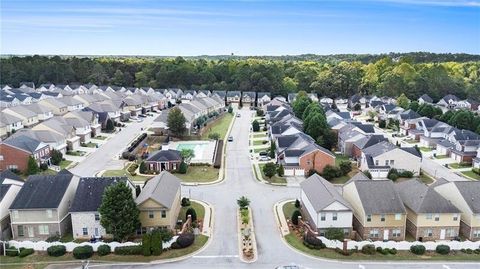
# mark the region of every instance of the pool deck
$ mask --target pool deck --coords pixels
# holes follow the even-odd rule
[[[193,149],[195,153],[195,157],[191,159],[191,163],[204,163],[213,164],[214,159],[215,149],[217,141],[213,140],[200,140],[198,141],[180,141],[170,142],[169,148],[178,150],[179,145],[185,145],[184,149],[185,148],[189,148]]]

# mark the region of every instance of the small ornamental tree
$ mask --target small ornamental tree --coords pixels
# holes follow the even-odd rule
[[[283,175],[284,177],[284,168],[282,164],[280,164],[277,169],[277,172],[278,176],[282,177]]]
[[[295,202],[294,206],[295,204],[295,208],[297,208],[297,209],[301,207],[301,204],[299,200],[297,199],[296,198]]]
[[[301,217],[301,212],[299,210],[295,210],[292,215],[292,219],[291,217],[292,222],[294,225],[298,225],[299,223],[299,217]]]
[[[163,250],[163,245],[162,236],[160,232],[161,231],[156,230],[152,233],[151,240],[151,254],[155,256],[157,256],[161,254]]]
[[[190,208],[187,209],[185,217],[186,217],[187,220],[188,216],[189,214],[191,217],[192,222],[195,222],[197,219],[197,215],[195,209],[194,209],[190,207]]]
[[[242,209],[243,209],[247,208],[250,204],[250,200],[245,196],[241,196],[237,201],[238,206]]]
[[[145,256],[150,256],[151,254],[151,234],[147,233],[142,236],[142,254]]]
[[[230,105],[228,108],[228,113],[231,113],[229,114],[233,113],[233,109]]]
[[[274,141],[272,140],[270,144],[269,155],[270,158],[273,159],[275,158],[276,145]]]
[[[256,120],[255,119],[252,123],[252,129],[254,132],[258,132],[260,130],[260,126],[258,121]]]
[[[53,165],[59,165],[61,162],[63,158],[63,154],[59,151],[54,149],[52,149],[50,153],[51,153],[51,158],[50,160]]]
[[[180,164],[178,169],[178,173],[182,174],[186,174],[188,169],[188,165],[184,162],[182,161]]]
[[[183,160],[186,164],[190,164],[191,159],[195,157],[195,151],[194,153],[193,149],[182,149],[180,153],[181,156]]]
[[[143,161],[142,160],[139,167],[139,171],[141,174],[145,174],[147,171],[147,166],[145,162]]]
[[[264,168],[263,166],[263,171],[266,177],[267,176],[269,178],[273,177],[275,175],[276,171],[276,165],[274,163],[270,162],[270,163],[265,164]]]
[[[113,120],[109,119],[107,119],[106,124],[106,128],[105,126],[106,131],[109,131],[110,132],[114,130],[115,129]]]
[[[340,169],[343,175],[347,175],[348,173],[352,171],[352,165],[350,161],[342,161],[339,166]]]
[[[100,223],[105,228],[107,233],[112,234],[115,240],[123,242],[136,230],[140,223],[139,220],[139,210],[133,198],[130,188],[124,183],[120,182],[109,186],[105,189],[102,199],[102,202],[99,208],[99,212],[101,216]]]
[[[37,162],[33,156],[29,156],[28,159],[26,174],[29,175],[33,175],[39,172],[39,167],[37,163]]]

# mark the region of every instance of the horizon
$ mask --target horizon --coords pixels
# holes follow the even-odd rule
[[[31,0],[6,0],[1,2],[1,55],[129,56],[188,57],[211,56],[235,56],[246,57],[306,55],[379,54],[416,52],[480,54],[480,1],[450,0],[415,1],[409,0],[384,0],[300,1],[294,2],[269,0],[259,1],[150,1],[108,0],[68,1],[48,0],[39,2]]]

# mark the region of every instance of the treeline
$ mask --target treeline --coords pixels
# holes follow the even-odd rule
[[[269,91],[275,96],[301,91],[316,92],[321,96],[340,97],[348,97],[356,93],[385,96],[397,96],[403,93],[412,100],[425,93],[437,100],[447,94],[454,94],[461,98],[472,98],[478,100],[480,96],[480,61],[476,55],[449,54],[441,55],[421,53],[414,57],[390,55],[377,59],[378,56],[347,55],[343,58],[338,56],[335,61],[326,59],[297,60],[295,56],[290,60],[252,58],[232,59],[186,59],[181,57],[171,58],[99,57],[92,58],[31,56],[23,57],[5,57],[0,59],[0,71],[1,83],[16,86],[22,81],[34,81],[37,85],[49,82],[57,84],[84,83],[94,83],[98,85],[111,85],[160,88],[178,87],[185,89],[231,90],[250,91]],[[435,60],[456,58],[456,62],[420,62],[422,58]],[[337,61],[342,58],[349,61]],[[468,59],[475,60],[463,62]],[[366,57],[362,63],[362,57]]]

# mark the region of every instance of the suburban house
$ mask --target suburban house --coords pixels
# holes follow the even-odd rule
[[[182,158],[180,154],[180,151],[169,149],[167,143],[163,143],[160,150],[151,153],[145,161],[148,170],[158,173],[164,171],[176,171],[182,161]]]
[[[226,98],[227,92],[225,91],[213,91],[212,94],[212,96],[216,96],[222,100],[223,100],[226,105]]]
[[[20,177],[9,170],[5,170],[0,173],[0,235],[0,240],[10,240],[12,237],[11,228],[11,224],[9,212],[9,208],[18,193],[23,186],[24,182]]]
[[[284,121],[280,121],[274,123],[269,126],[269,135],[271,139],[275,139],[279,136],[292,135],[303,132],[303,124],[295,122],[295,121],[289,123]]]
[[[53,109],[50,108],[46,106],[42,105],[38,103],[34,103],[25,107],[27,108],[27,109],[37,114],[38,120],[38,121],[42,121],[50,119],[52,116],[53,118]]]
[[[226,104],[228,105],[237,104],[237,106],[240,102],[241,97],[242,98],[241,92],[239,91],[228,91],[226,94]]]
[[[82,239],[99,238],[112,237],[107,234],[104,227],[100,223],[100,215],[98,210],[102,202],[103,194],[106,188],[114,184],[127,184],[132,190],[132,197],[135,197],[135,188],[131,182],[125,177],[89,177],[85,178],[80,178],[70,211],[72,224],[72,232],[74,239]]]
[[[477,157],[473,159],[473,168],[478,169],[479,169],[479,173],[480,171],[480,146],[477,150]]]
[[[162,171],[160,174],[148,180],[139,195],[135,200],[140,211],[140,219],[141,227],[138,233],[143,234],[157,228],[174,229],[176,225],[181,206],[180,204],[181,196],[181,182],[177,177],[166,171]]]
[[[196,95],[197,94],[195,90],[184,90],[182,94],[180,98],[181,98],[181,102],[184,103],[190,102]]]
[[[443,184],[439,184],[433,188],[446,199],[450,201],[457,208],[461,211],[460,234],[472,241],[476,241],[480,240],[480,201],[479,197],[480,189],[480,181],[457,181],[449,182],[443,181]]]
[[[69,208],[73,200],[78,183],[78,178],[66,170],[62,170],[56,175],[34,175],[29,177],[17,195],[10,208],[10,213],[13,239],[18,240],[44,240],[52,236],[63,236],[71,231],[71,221],[69,213]]]
[[[412,179],[394,185],[403,202],[407,212],[406,231],[417,240],[421,241],[450,240],[457,238],[459,234],[460,220],[460,210],[454,206],[451,202],[443,197],[432,188],[426,185],[417,179]]]
[[[98,121],[98,115],[90,111],[75,111],[67,113],[63,116],[67,121],[77,129],[77,135],[82,138],[82,136],[78,134],[78,128],[84,128],[85,136],[87,137],[89,136],[93,137],[101,133],[101,126]],[[88,131],[91,134],[87,134]],[[82,142],[86,142],[84,139]]]
[[[50,156],[50,147],[46,144],[40,141],[24,135],[17,135],[0,142],[0,171],[8,169],[13,170],[17,170],[23,172],[27,170],[29,157],[32,156],[36,160],[38,165],[44,163],[48,163]]]
[[[66,139],[67,145],[67,150],[76,150],[80,145],[80,137],[77,136],[75,128],[68,123],[64,118],[59,116],[56,116],[52,118],[39,124],[32,128],[32,130],[37,131],[47,131],[55,133],[62,136]]]
[[[394,184],[391,180],[370,180],[362,175],[357,178],[346,183],[343,187],[343,197],[349,202],[353,209],[353,228],[356,232],[356,235],[359,240],[387,240],[402,241],[405,239],[406,221],[406,210],[398,193],[395,189]]]
[[[451,94],[447,94],[441,99],[437,102],[437,105],[441,107],[443,107],[447,109],[452,109],[456,108],[457,104],[460,100],[457,96]]]
[[[245,106],[254,106],[256,101],[256,92],[242,92],[242,105]]]
[[[345,200],[335,186],[317,174],[314,174],[300,183],[301,191],[301,200],[303,215],[309,222],[313,229],[317,230],[320,236],[325,236],[325,232],[330,228],[335,228],[342,229],[346,238],[350,238],[352,231],[352,224],[353,214],[351,205]]]
[[[87,111],[91,111],[97,115],[98,115],[98,122],[104,129],[106,126],[106,124],[108,120],[109,119],[115,122],[119,122],[120,120],[121,113],[121,109],[117,106],[110,100],[105,101],[91,104],[83,110]]]
[[[350,156],[356,160],[360,160],[362,155],[362,151],[365,149],[369,147],[377,144],[384,141],[388,141],[388,139],[382,135],[377,135],[373,134],[375,135],[370,135],[364,136],[354,142],[353,141],[351,153],[353,154]]]
[[[22,119],[15,116],[13,116],[9,114],[0,112],[0,137],[3,138],[8,136],[18,130],[23,128],[24,127],[22,121]]]
[[[357,128],[356,127],[356,126],[351,124],[347,124],[338,130],[338,141],[337,146],[338,144],[338,150],[344,155],[351,157],[353,157],[353,147],[354,143],[366,137],[366,134]]]
[[[405,171],[409,171],[413,173],[413,175],[419,175],[420,171],[422,156],[414,147],[398,147],[387,141],[383,141],[362,150],[360,165],[360,169],[363,171],[369,171],[373,178],[386,178],[390,169],[394,168],[400,172]]]
[[[316,144],[314,139],[303,133],[298,133],[293,135],[279,136],[276,140],[276,152],[277,162],[282,165],[283,165],[286,176],[303,176],[308,174],[312,169],[320,173],[321,173],[326,165],[335,165],[335,155],[328,150]]]
[[[1,113],[5,113],[16,117],[21,119],[24,127],[30,127],[38,123],[39,122],[38,115],[38,114],[33,112],[30,110],[25,106],[21,105],[21,106],[10,107],[5,109],[1,111]]]
[[[38,102],[38,103],[47,107],[48,107],[53,110],[53,114],[56,115],[63,115],[68,112],[66,104],[62,102],[57,99],[53,98],[48,98]]]
[[[129,111],[132,116],[136,116],[142,113],[142,109],[143,101],[140,95],[129,95],[123,99],[124,107],[125,110]]]
[[[64,96],[63,98],[59,99],[61,102],[67,105],[67,111],[74,111],[83,109],[84,106],[83,102],[71,96]]]
[[[433,99],[429,96],[426,94],[424,94],[417,99],[419,100],[417,100],[420,105],[427,103],[427,104],[431,104],[433,103]]]
[[[267,104],[271,101],[271,96],[269,92],[258,92],[257,95],[257,105],[258,107],[262,107]]]

